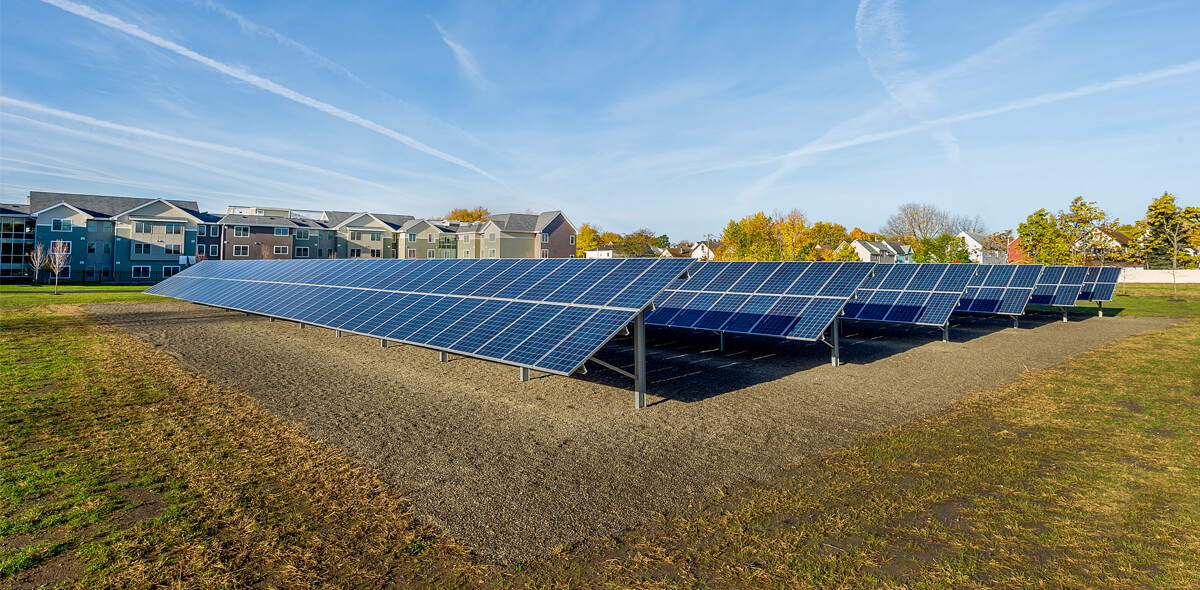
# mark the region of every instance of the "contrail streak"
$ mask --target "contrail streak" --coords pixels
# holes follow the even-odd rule
[[[398,141],[414,149],[475,172],[504,186],[509,186],[496,177],[468,162],[429,146],[415,139],[360,116],[297,92],[277,83],[239,68],[214,60],[173,42],[148,32],[135,25],[124,21],[115,16],[100,12],[88,6],[66,0],[41,0],[41,1],[97,23],[138,38],[211,68],[219,72],[300,104],[313,108]]]

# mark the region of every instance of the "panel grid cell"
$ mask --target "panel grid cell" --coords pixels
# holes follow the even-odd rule
[[[945,326],[951,313],[964,293],[971,289],[970,282],[980,280],[976,273],[980,266],[973,264],[947,263],[916,263],[912,264],[890,264],[876,266],[874,279],[867,281],[857,290],[856,299],[845,307],[844,318],[849,319],[934,326]],[[953,301],[949,308],[945,307],[948,301]]]

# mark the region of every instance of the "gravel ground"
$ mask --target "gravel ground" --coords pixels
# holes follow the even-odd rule
[[[434,351],[399,345],[381,349],[377,340],[354,336],[337,339],[332,331],[172,301],[88,306],[94,315],[168,351],[219,382],[241,388],[280,418],[301,425],[309,435],[360,458],[413,500],[415,513],[477,549],[484,560],[506,563],[530,560],[564,543],[611,534],[647,521],[654,513],[675,510],[730,484],[769,480],[775,470],[807,455],[847,444],[863,434],[939,410],[966,393],[987,389],[1116,339],[1178,321],[1158,318],[1090,318],[1063,323],[1050,316],[1023,321],[1019,330],[1003,319],[955,318],[950,343],[941,343],[939,330],[867,323],[847,324],[842,367],[831,367],[825,345],[729,335],[725,352],[716,351],[714,334],[649,329],[649,408],[634,411],[630,379],[590,363],[587,376],[568,378],[536,373],[529,383],[518,382],[518,368],[458,357],[440,364]],[[612,343],[600,353],[603,359],[631,371],[633,352],[627,339]]]

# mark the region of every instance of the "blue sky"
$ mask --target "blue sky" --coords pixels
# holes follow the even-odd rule
[[[1182,1],[954,2],[947,1],[783,2],[340,2],[161,0],[4,0],[0,13],[0,201],[22,203],[29,190],[188,198],[217,213],[230,203],[439,215],[454,206],[485,205],[495,212],[562,209],[573,219],[624,233],[645,226],[679,240],[719,233],[730,218],[797,207],[812,218],[875,231],[903,201],[929,202],[957,214],[982,216],[992,230],[1011,228],[1038,207],[1057,211],[1079,194],[1127,221],[1142,217],[1149,200],[1169,189],[1184,203],[1200,201],[1200,2]]]

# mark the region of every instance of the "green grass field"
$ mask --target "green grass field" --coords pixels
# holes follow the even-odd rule
[[[469,549],[413,520],[404,497],[365,469],[268,415],[239,391],[214,384],[168,355],[102,324],[73,305],[153,296],[98,293],[77,296],[0,295],[0,586],[20,580],[74,587],[378,587],[388,579],[400,586],[465,587],[819,588],[836,587],[990,588],[995,587],[1200,588],[1200,377],[1200,320],[1122,340],[995,390],[977,394],[934,416],[865,437],[848,448],[800,461],[771,484],[736,488],[612,538],[590,540],[520,567],[477,564]],[[1156,314],[1163,310],[1158,288],[1131,289],[1121,314]],[[1200,315],[1186,305],[1172,315]]]

